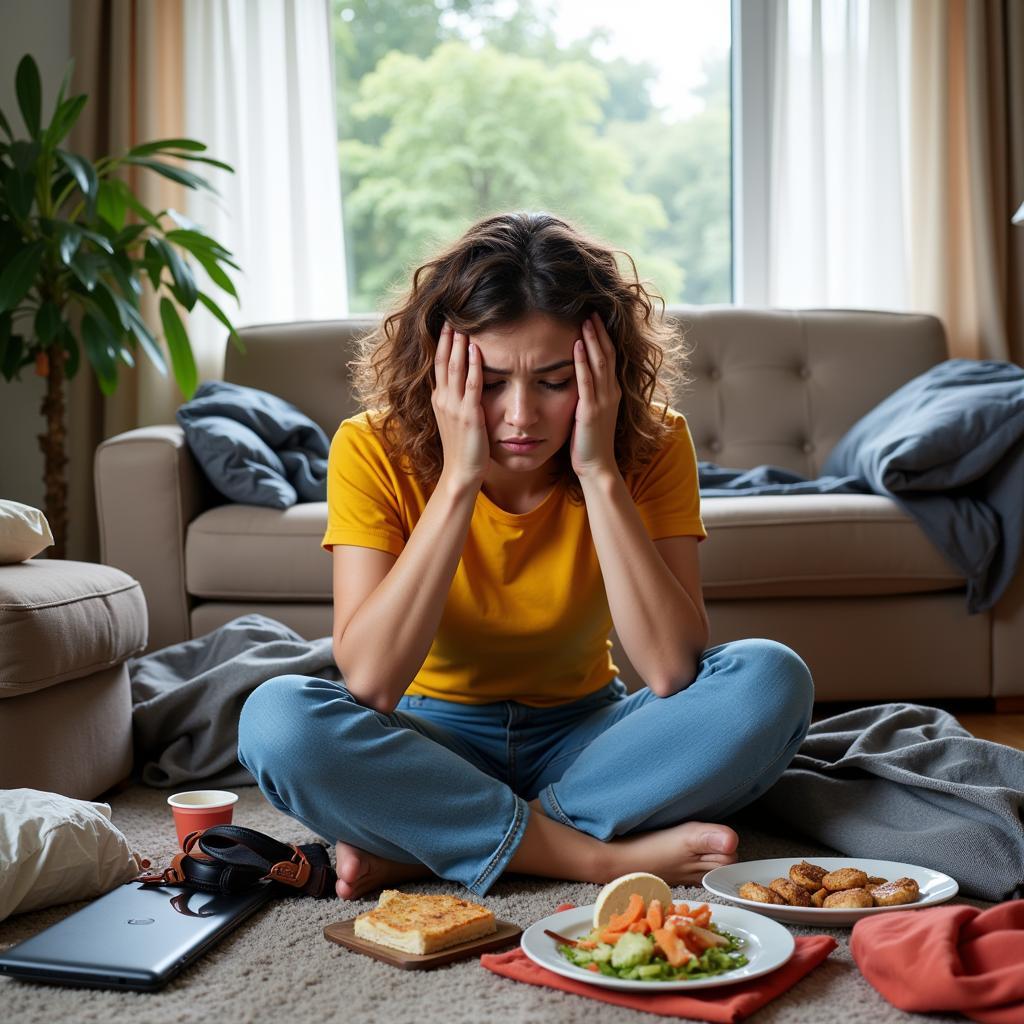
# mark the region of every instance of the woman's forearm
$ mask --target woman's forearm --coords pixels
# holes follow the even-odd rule
[[[692,682],[707,639],[706,624],[694,602],[666,564],[648,534],[621,475],[617,471],[581,479],[591,529],[615,630],[634,668],[651,690],[660,696],[667,696]]]
[[[475,488],[450,481],[443,473],[393,568],[350,620],[334,655],[351,693],[365,705],[390,714],[421,667],[435,637],[469,529],[479,485]]]

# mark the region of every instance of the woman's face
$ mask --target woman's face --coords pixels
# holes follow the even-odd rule
[[[470,340],[478,346],[483,366],[482,406],[494,461],[512,473],[533,473],[554,456],[571,436],[578,399],[576,373],[573,358],[573,346],[580,333],[578,328],[535,313],[512,325],[471,335]],[[502,442],[515,437],[539,438],[539,444],[517,450]]]

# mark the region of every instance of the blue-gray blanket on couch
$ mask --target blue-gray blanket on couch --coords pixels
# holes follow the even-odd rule
[[[811,481],[781,468],[768,466],[746,471],[723,469],[707,462],[699,464],[701,493],[705,497],[800,493],[871,492],[892,497],[966,579],[968,612],[981,612],[993,606],[1013,577],[1024,545],[1024,369],[1011,363],[955,359],[942,362],[900,388],[862,418],[840,440],[822,467],[823,477]]]

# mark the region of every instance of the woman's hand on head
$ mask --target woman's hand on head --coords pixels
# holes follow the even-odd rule
[[[490,464],[490,447],[482,404],[482,368],[479,350],[470,344],[468,335],[454,330],[447,320],[441,330],[434,362],[435,380],[431,401],[443,448],[443,473],[460,485],[481,487]]]
[[[582,339],[574,344],[574,358],[578,389],[578,399],[571,441],[571,460],[574,471],[580,479],[603,472],[616,472],[615,447],[615,433],[621,390],[616,377],[615,348],[600,318],[595,312],[583,322]]]

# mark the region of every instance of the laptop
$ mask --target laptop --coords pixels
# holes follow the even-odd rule
[[[36,935],[0,953],[0,973],[23,980],[70,986],[145,991],[159,990],[238,925],[274,897],[275,883],[261,882],[242,892],[229,894],[206,893],[175,885],[148,885],[132,882],[123,884]]]

